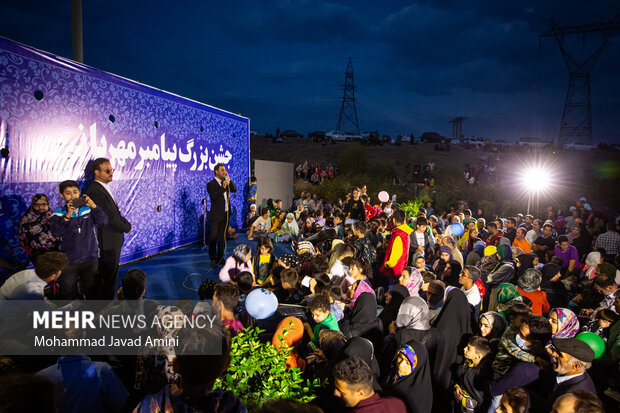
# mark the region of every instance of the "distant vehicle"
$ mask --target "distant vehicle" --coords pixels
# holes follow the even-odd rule
[[[308,138],[311,138],[313,142],[322,142],[325,137],[326,137],[326,133],[323,131],[315,131],[308,134]]]
[[[345,137],[345,141],[350,141],[359,140],[363,138],[359,135],[352,132],[344,132]]]
[[[344,132],[337,130],[333,130],[326,133],[326,136],[330,138],[334,141],[346,141],[347,137]]]
[[[301,134],[300,134],[293,130],[286,130],[282,132],[281,132],[280,136],[286,138],[296,138],[301,137],[301,138],[305,137]]]
[[[420,136],[420,140],[421,142],[430,143],[439,143],[443,141],[448,141],[448,138],[442,136],[435,132],[425,132]]]
[[[594,150],[598,149],[596,147],[596,146],[589,144],[577,142],[565,144],[564,149],[576,151],[575,150],[583,151]]]
[[[361,135],[361,139],[366,140],[370,138],[373,135],[379,136],[379,135],[378,131],[364,131]]]
[[[517,143],[517,147],[518,146],[525,148],[538,148],[540,149],[548,147],[552,145],[552,141],[545,141],[541,138],[537,137],[521,137]]]

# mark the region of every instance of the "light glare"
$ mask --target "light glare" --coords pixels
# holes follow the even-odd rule
[[[539,167],[532,167],[528,168],[523,172],[522,179],[524,186],[530,193],[542,193],[546,191],[550,188],[551,184],[551,175],[549,171],[543,168]]]

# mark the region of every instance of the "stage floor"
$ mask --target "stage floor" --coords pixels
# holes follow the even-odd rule
[[[198,299],[197,289],[204,279],[220,280],[218,276],[221,266],[211,268],[207,249],[203,250],[202,240],[190,245],[173,250],[136,263],[124,265],[119,271],[119,277],[117,289],[120,288],[122,277],[132,268],[140,268],[147,274],[145,298],[160,300],[176,300],[181,298]],[[226,249],[225,258],[229,257],[236,246],[244,243],[250,245],[254,254],[256,247],[256,241],[248,241],[245,233],[238,232],[239,237],[234,240],[228,240]],[[274,247],[274,253],[278,256],[293,252],[289,243],[276,243]]]

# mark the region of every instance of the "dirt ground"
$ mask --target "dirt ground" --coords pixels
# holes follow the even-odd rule
[[[620,152],[608,150],[582,151],[559,150],[540,153],[529,152],[513,148],[498,152],[485,152],[480,149],[467,149],[457,145],[452,145],[449,152],[435,151],[435,144],[427,143],[419,143],[412,145],[404,142],[401,146],[387,145],[373,147],[365,146],[369,158],[392,166],[396,174],[403,176],[408,163],[415,164],[425,163],[432,159],[435,163],[435,170],[437,175],[449,170],[452,178],[465,186],[463,175],[466,165],[485,159],[484,163],[497,166],[497,179],[507,181],[514,185],[519,178],[519,173],[526,165],[538,162],[542,162],[554,171],[555,191],[555,198],[570,200],[585,196],[608,215],[617,214],[620,206]],[[339,174],[347,171],[338,171],[338,156],[352,145],[362,145],[356,142],[341,142],[325,145],[303,138],[286,139],[281,143],[272,143],[271,139],[259,136],[251,137],[251,160],[258,159],[291,162],[296,166],[308,159],[309,163],[318,162],[324,167],[332,163]],[[295,184],[297,190],[305,184],[301,181]]]

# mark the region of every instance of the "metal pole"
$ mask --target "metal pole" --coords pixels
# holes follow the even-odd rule
[[[72,18],[72,48],[73,60],[80,63],[83,63],[83,39],[82,16],[82,0],[71,0]]]

